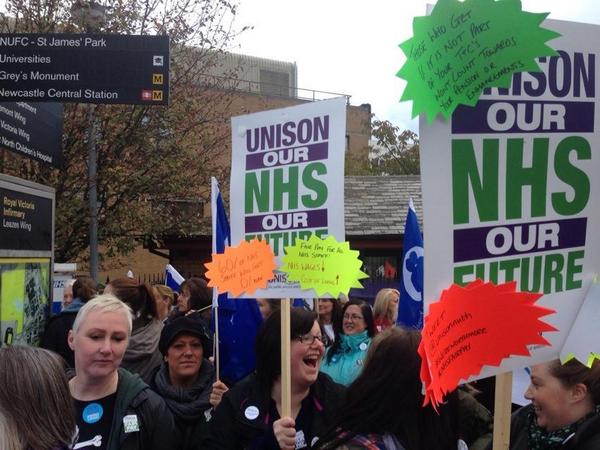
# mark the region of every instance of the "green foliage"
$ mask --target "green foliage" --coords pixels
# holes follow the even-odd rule
[[[410,130],[403,130],[386,120],[373,119],[371,123],[371,129],[372,143],[370,147],[368,160],[353,158],[349,155],[346,159],[346,174],[351,175],[411,175],[420,173],[419,142],[417,134]]]
[[[229,179],[222,155],[224,147],[229,140],[229,109],[235,94],[221,77],[201,77],[220,64],[220,57],[238,35],[232,26],[237,6],[227,0],[108,0],[107,20],[98,32],[128,34],[169,34],[171,49],[170,106],[98,105],[90,117],[88,105],[66,104],[63,143],[66,166],[58,171],[12,154],[5,150],[0,150],[0,171],[55,187],[57,200],[55,248],[56,261],[65,261],[84,257],[88,244],[89,213],[88,208],[87,154],[90,125],[95,124],[97,140],[98,166],[97,186],[99,207],[98,216],[99,242],[106,256],[126,254],[142,241],[154,242],[162,236],[198,232],[205,205],[209,204],[211,175],[224,181]],[[65,2],[49,0],[7,0],[6,15],[0,17],[0,27],[7,32],[82,32],[82,26],[76,22]]]

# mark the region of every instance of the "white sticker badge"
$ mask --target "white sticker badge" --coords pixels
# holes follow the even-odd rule
[[[250,420],[255,420],[259,415],[259,409],[255,406],[249,406],[245,409],[244,413],[245,417]]]
[[[295,449],[297,450],[302,449],[307,447],[305,436],[302,429],[296,432]]]
[[[127,415],[123,417],[124,432],[127,433],[135,432],[139,431],[139,426],[138,419],[137,415],[133,414],[131,415]]]

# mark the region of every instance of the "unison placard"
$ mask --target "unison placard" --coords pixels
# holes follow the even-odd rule
[[[32,34],[0,34],[0,101],[59,102],[109,104],[148,104],[167,105],[169,96],[169,36],[126,35]]]
[[[292,246],[296,239],[308,239],[312,233],[320,237],[334,236],[339,243],[345,241],[344,224],[344,181],[345,123],[346,98],[337,98],[280,109],[256,113],[232,118],[232,159],[230,204],[232,245],[238,245],[241,241],[256,238],[266,241],[273,249],[279,267],[286,246]],[[266,298],[316,298],[315,290],[301,290],[299,283],[288,282],[286,273],[277,270],[275,276],[268,284],[267,289],[256,291],[255,296]]]
[[[63,103],[1,102],[0,107],[0,148],[5,148],[18,154],[58,168],[62,167],[63,163],[62,144],[63,120]]]
[[[492,375],[557,357],[594,274],[600,270],[600,242],[597,231],[600,227],[600,163],[596,154],[600,141],[597,97],[600,85],[596,76],[600,50],[599,42],[588,37],[599,34],[599,26],[547,20],[543,25],[563,35],[549,43],[558,52],[557,56],[539,58],[540,72],[514,74],[511,88],[486,90],[475,107],[459,107],[448,122],[436,121],[430,126],[421,118],[421,155],[424,208],[425,262],[425,298],[427,304],[439,298],[440,292],[452,283],[464,284],[477,279],[499,283],[516,281],[518,290],[544,293],[538,304],[557,311],[543,319],[560,331],[543,333],[553,346],[531,347],[531,358],[513,356],[504,360],[500,368],[487,368],[481,376]]]

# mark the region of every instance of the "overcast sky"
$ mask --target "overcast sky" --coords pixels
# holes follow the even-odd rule
[[[241,0],[239,11],[236,21],[238,25],[252,25],[255,29],[245,32],[239,39],[239,47],[233,51],[255,56],[298,63],[298,87],[351,95],[351,104],[370,103],[377,118],[390,120],[398,126],[418,131],[417,120],[410,118],[411,102],[398,102],[404,87],[404,81],[394,75],[404,63],[403,53],[397,45],[412,36],[412,20],[415,16],[424,15],[427,1],[423,0],[372,0],[368,2],[352,0]],[[550,12],[550,18],[600,24],[600,0],[523,0],[523,9],[532,12]]]

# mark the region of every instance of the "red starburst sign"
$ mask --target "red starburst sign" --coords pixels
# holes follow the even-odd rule
[[[421,344],[418,350],[422,360],[421,377],[425,387],[425,405],[431,402],[435,409],[443,400],[444,395],[454,390],[460,381],[479,374],[484,365],[498,366],[504,358],[514,355],[530,356],[527,346],[532,344],[551,345],[541,334],[545,331],[558,331],[553,327],[539,319],[556,311],[535,305],[542,294],[516,291],[516,281],[498,285],[477,280],[464,287],[453,285],[442,292],[439,301],[430,305],[429,312],[425,318]]]

